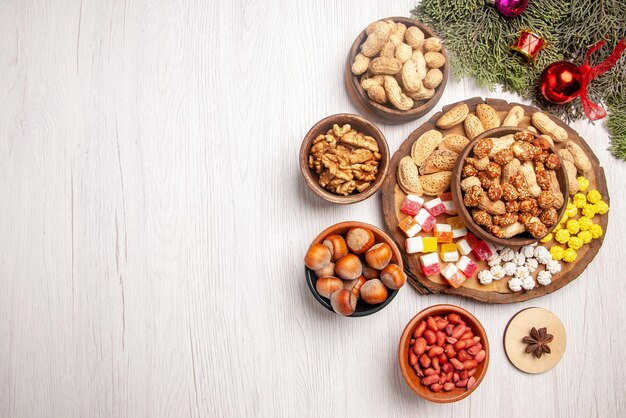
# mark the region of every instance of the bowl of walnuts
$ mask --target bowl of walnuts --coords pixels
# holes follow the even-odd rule
[[[355,40],[348,54],[345,71],[345,82],[347,90],[352,100],[362,112],[384,123],[399,124],[414,120],[424,115],[434,107],[442,96],[448,77],[448,60],[445,48],[433,30],[417,20],[400,17],[390,17],[373,22],[366,27]]]
[[[500,127],[485,132],[469,142],[457,159],[451,184],[453,199],[463,221],[472,232],[482,239],[497,245],[508,246],[520,246],[532,244],[549,234],[564,214],[568,192],[567,176],[553,145],[544,137],[525,129],[510,127]]]

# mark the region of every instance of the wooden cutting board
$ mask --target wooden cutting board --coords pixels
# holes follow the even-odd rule
[[[442,111],[435,114],[426,122],[410,134],[393,156],[390,163],[389,174],[382,186],[383,214],[386,227],[402,252],[409,281],[421,294],[434,293],[442,293],[460,295],[488,303],[510,303],[528,300],[556,291],[575,279],[583,272],[598,252],[603,243],[604,235],[579,249],[577,260],[572,263],[562,263],[562,271],[552,277],[552,283],[547,286],[537,284],[533,290],[514,292],[508,288],[508,277],[487,285],[480,284],[476,274],[456,290],[448,285],[445,279],[439,274],[428,277],[422,275],[419,263],[419,254],[408,255],[404,250],[405,235],[398,227],[398,223],[407,216],[398,210],[406,194],[397,186],[396,178],[398,164],[401,158],[410,154],[412,143],[424,133],[432,129],[440,130],[444,136],[453,133],[465,135],[463,123],[445,131],[435,127],[435,123],[442,114],[460,103],[466,103],[472,114],[478,104],[486,103],[497,109],[502,121],[510,109],[517,104],[525,110],[525,116],[518,126],[524,128],[531,125],[530,116],[540,110],[531,106],[494,99],[483,99],[478,97],[445,106]],[[549,115],[555,122],[566,130],[570,140],[581,146],[592,162],[593,168],[587,176],[590,182],[589,190],[597,189],[605,201],[610,204],[604,171],[594,153],[585,141],[571,128],[556,117]],[[597,215],[593,218],[594,223],[599,223],[606,234],[609,214]],[[477,262],[480,271],[488,267],[487,262]],[[557,150],[564,147],[565,142],[554,144]],[[533,274],[534,278],[543,269],[541,265]],[[445,214],[437,218],[439,223],[444,222]],[[552,242],[543,245],[549,248],[556,243]],[[422,196],[427,201],[433,197]]]

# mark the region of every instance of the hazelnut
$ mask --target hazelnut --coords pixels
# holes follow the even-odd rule
[[[344,281],[343,284],[343,288],[351,291],[358,300],[360,297],[360,290],[363,284],[367,281],[365,277],[363,275],[358,278],[354,280],[348,281]]]
[[[405,273],[398,265],[394,264],[390,264],[382,270],[380,279],[384,285],[391,289],[399,289],[405,284],[407,277]]]
[[[332,261],[336,261],[341,258],[348,254],[348,250],[347,245],[345,240],[342,236],[335,234],[331,234],[324,239],[322,243],[325,246],[331,251]]]
[[[344,282],[340,279],[336,277],[329,276],[327,277],[321,277],[317,279],[316,284],[316,289],[319,294],[324,297],[329,298],[336,291],[343,288]]]
[[[357,302],[357,298],[355,296],[350,290],[344,289],[340,289],[331,294],[330,299],[331,305],[334,311],[339,314],[345,316],[349,316],[353,314],[355,310]]]
[[[366,281],[361,288],[361,297],[366,303],[371,304],[379,304],[383,302],[387,299],[387,289],[383,283],[380,279],[374,279]]]
[[[350,229],[346,235],[346,241],[349,248],[352,252],[356,254],[360,254],[364,253],[368,250],[373,246],[375,241],[372,231],[366,228],[359,227],[355,227]]]
[[[331,254],[327,247],[321,244],[313,244],[308,250],[305,256],[304,260],[306,267],[314,271],[319,270],[326,266],[331,260]]]
[[[352,254],[348,254],[336,262],[335,269],[336,274],[341,278],[345,280],[353,280],[357,278],[362,275],[362,264],[360,260],[356,255]]]
[[[321,269],[315,270],[316,277],[332,276],[335,274],[334,267],[335,269],[335,265],[332,261],[325,266]]]
[[[380,271],[375,269],[367,264],[368,263],[362,263],[362,273],[364,277],[368,280],[372,279],[377,278],[380,276]]]
[[[392,257],[392,251],[389,245],[383,242],[384,243],[379,243],[371,247],[365,254],[365,259],[368,265],[378,270],[381,270],[386,267],[389,263]]]

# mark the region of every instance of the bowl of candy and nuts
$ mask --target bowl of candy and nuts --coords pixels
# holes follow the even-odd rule
[[[400,370],[408,386],[417,394],[426,400],[438,403],[456,402],[470,395],[480,384],[484,378],[488,369],[490,352],[488,339],[485,331],[480,322],[470,313],[464,309],[454,305],[441,304],[428,307],[412,318],[403,331],[399,344],[398,359]]]
[[[552,231],[564,214],[568,192],[568,179],[560,159],[553,146],[546,138],[527,130],[513,127],[501,127],[484,132],[468,143],[457,159],[453,172],[451,186],[453,200],[463,221],[476,236],[490,243],[502,246],[523,246],[537,242]]]
[[[372,22],[357,37],[348,54],[344,77],[347,90],[352,100],[362,112],[384,123],[391,124],[405,123],[417,119],[430,111],[437,103],[443,94],[448,78],[448,63],[447,54],[442,42],[431,28],[419,21],[402,17],[391,17]]]
[[[389,166],[389,152],[386,139],[378,127],[361,116],[343,113],[329,116],[316,123],[308,132],[303,140],[299,155],[301,173],[305,182],[316,195],[329,202],[340,204],[349,204],[365,200],[375,194],[382,185]]]
[[[307,251],[304,259],[306,280],[311,293],[320,304],[329,310],[343,316],[358,317],[370,315],[381,310],[391,302],[405,282],[407,277],[403,269],[403,262],[399,249],[391,238],[381,230],[369,224],[360,222],[343,222],[331,226],[320,233],[313,241]]]

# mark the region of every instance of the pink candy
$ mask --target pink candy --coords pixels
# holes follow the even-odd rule
[[[457,261],[456,267],[468,278],[473,276],[477,270],[478,267],[475,262],[466,256],[462,256],[458,262]]]
[[[407,195],[403,201],[401,206],[400,211],[409,215],[414,216],[418,213],[424,203],[424,199],[418,196],[414,195]]]
[[[429,213],[426,209],[422,208],[415,217],[415,219],[420,226],[421,226],[422,230],[427,232],[432,230],[436,224],[436,218]]]
[[[477,259],[481,261],[486,260],[494,254],[495,250],[490,244],[485,241],[480,240],[475,246],[473,246],[472,252]]]
[[[424,204],[424,208],[426,208],[431,215],[435,217],[443,213],[445,213],[446,209],[446,208],[440,198],[435,198]]]
[[[424,255],[420,257],[420,261],[422,273],[426,276],[430,276],[436,274],[440,272],[439,258],[436,252]]]

